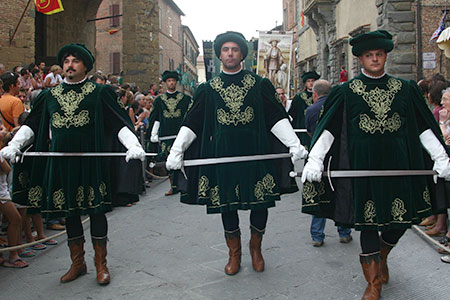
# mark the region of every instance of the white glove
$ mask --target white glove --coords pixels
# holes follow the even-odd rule
[[[34,132],[30,127],[26,125],[22,125],[16,133],[13,138],[8,144],[9,145],[0,150],[0,159],[3,163],[4,158],[14,163],[19,159],[18,155],[21,154],[20,149],[32,143],[34,139]]]
[[[311,182],[316,181],[318,182],[321,181],[322,175],[324,168],[323,162],[325,157],[332,145],[334,141],[334,137],[328,130],[324,130],[310,151],[307,162],[302,171],[302,175],[301,179],[303,183],[307,181]]]
[[[153,143],[157,143],[159,142],[159,138],[158,133],[160,127],[160,123],[159,121],[155,121],[153,126],[152,128],[150,141]]]
[[[119,141],[129,150],[126,152],[126,156],[125,159],[127,163],[130,159],[139,159],[144,162],[146,154],[138,140],[135,134],[126,126],[125,126],[119,131],[118,136]]]
[[[166,162],[166,170],[174,170],[181,169],[182,167],[183,154],[196,138],[196,134],[189,128],[185,126],[182,126],[179,131],[175,140],[172,146]]]
[[[439,177],[443,178],[447,181],[450,181],[450,165],[449,158],[443,146],[432,131],[431,129],[427,129],[419,136],[421,143],[424,148],[428,153],[434,162],[433,170],[437,172]],[[437,180],[435,177],[435,183]]]
[[[301,144],[290,123],[287,118],[286,118],[279,121],[271,128],[271,132],[287,147],[289,148],[289,151],[292,155],[291,159],[293,163],[299,160],[307,157],[308,151]]]

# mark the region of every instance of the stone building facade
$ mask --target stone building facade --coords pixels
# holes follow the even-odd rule
[[[429,43],[429,39],[437,27],[445,6],[445,0],[333,0],[298,0],[306,19],[305,26],[299,25],[299,50],[297,62],[299,75],[306,71],[314,69],[324,78],[335,84],[339,82],[339,76],[340,66],[345,66],[351,78],[360,73],[360,65],[358,59],[351,54],[351,47],[348,42],[350,38],[362,33],[379,29],[385,29],[393,34],[395,47],[388,57],[386,70],[389,74],[406,79],[417,80],[438,72],[449,78],[448,58],[445,58],[435,43]],[[426,60],[436,56],[434,63],[423,63],[424,53]],[[431,68],[435,62],[436,68]]]
[[[292,45],[293,52],[292,50],[291,64],[290,77],[290,87],[291,91],[286,91],[289,95],[293,95],[297,92],[296,88],[298,85],[298,76],[297,65],[295,62],[298,49],[298,21],[300,18],[298,7],[298,0],[283,0],[283,31],[288,32],[292,32],[293,36]]]
[[[182,25],[182,34],[183,56],[183,64],[181,70],[182,74],[183,92],[193,96],[194,92],[194,88],[198,81],[197,58],[199,55],[199,46],[193,34],[188,26]]]

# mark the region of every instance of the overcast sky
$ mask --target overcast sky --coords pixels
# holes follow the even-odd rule
[[[186,16],[182,16],[182,24],[188,26],[192,32],[201,49],[203,40],[213,40],[218,34],[229,30],[241,32],[249,40],[253,37],[258,37],[258,30],[266,31],[272,29],[277,25],[282,24],[283,13],[281,0],[227,0],[223,1],[215,0],[173,0],[183,12]]]

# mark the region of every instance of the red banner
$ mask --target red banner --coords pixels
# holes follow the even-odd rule
[[[36,7],[38,12],[49,15],[57,13],[63,11],[64,9],[62,5],[61,0],[35,0]]]

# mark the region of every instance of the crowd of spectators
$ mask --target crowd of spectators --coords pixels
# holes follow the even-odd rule
[[[46,66],[43,61],[38,64],[32,63],[28,67],[16,66],[10,72],[0,63],[0,147],[5,146],[23,122],[33,106],[33,102],[42,90],[54,87],[63,83],[62,70],[59,65]],[[49,230],[64,230],[65,219],[43,220],[39,214],[27,215],[25,207],[11,201],[11,192],[12,176],[11,167],[8,162],[4,161],[0,163],[0,216],[1,222],[0,247],[10,247],[19,246],[25,243],[32,243],[37,240],[46,239],[44,228],[44,222]],[[111,85],[118,95],[117,100],[127,112],[145,149],[149,143],[145,138],[144,133],[149,125],[148,120],[154,99],[162,92],[160,83],[150,85],[148,89],[140,89],[137,85],[124,83],[122,76],[106,75],[101,70],[89,76],[89,79],[99,84]],[[35,256],[37,252],[57,243],[53,238],[42,243],[38,243],[31,246],[9,251],[9,257],[3,256],[0,251],[0,265],[15,268],[22,268],[29,265],[24,259]],[[151,177],[145,175],[143,179],[147,188]],[[117,205],[132,206],[136,201]]]

